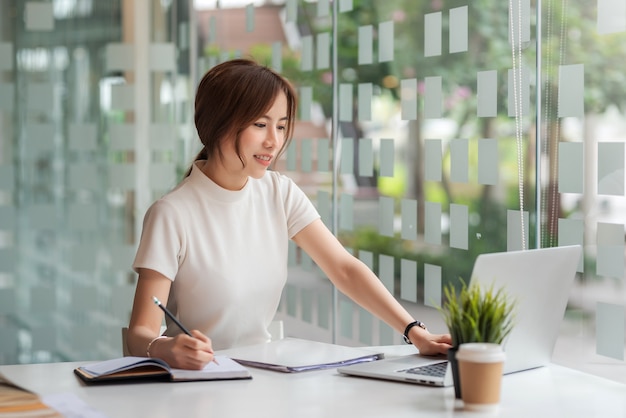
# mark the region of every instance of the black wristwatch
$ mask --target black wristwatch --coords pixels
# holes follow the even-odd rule
[[[404,337],[404,341],[408,344],[412,344],[412,343],[408,337],[408,333],[412,327],[417,326],[425,330],[427,329],[425,324],[423,322],[416,320],[416,321],[409,323],[405,329],[403,336]]]

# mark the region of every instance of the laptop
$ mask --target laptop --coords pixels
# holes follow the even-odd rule
[[[546,366],[550,361],[582,254],[582,247],[577,245],[528,250],[481,254],[477,257],[469,283],[478,283],[487,287],[493,285],[495,289],[505,287],[509,295],[516,299],[515,326],[503,344],[506,357],[504,368],[505,374]],[[398,381],[435,386],[453,386],[452,373],[444,357],[429,357],[416,354],[337,368],[340,374]]]

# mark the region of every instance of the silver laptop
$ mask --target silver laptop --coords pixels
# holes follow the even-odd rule
[[[516,300],[515,325],[511,333],[503,344],[506,355],[504,373],[511,373],[544,366],[550,362],[575,276],[581,259],[582,247],[577,245],[550,248],[482,254],[477,257],[470,280],[471,284],[477,282],[487,286],[506,287],[508,293]],[[442,357],[433,358],[416,354],[337,368],[339,372],[346,375],[400,381],[433,386],[451,386],[453,382],[448,362]]]

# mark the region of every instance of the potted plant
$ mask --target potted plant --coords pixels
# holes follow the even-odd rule
[[[477,284],[467,285],[461,278],[461,287],[458,291],[452,282],[444,287],[444,304],[439,308],[452,339],[452,347],[447,354],[452,368],[456,398],[462,398],[458,376],[458,365],[456,361],[456,352],[461,344],[468,343],[489,343],[502,344],[511,331],[514,325],[514,313],[515,301],[508,296],[505,289],[483,288]]]

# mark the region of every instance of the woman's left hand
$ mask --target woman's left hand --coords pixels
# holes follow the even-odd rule
[[[427,330],[417,327],[413,327],[409,333],[409,338],[413,344],[417,347],[421,355],[428,355],[447,354],[447,352],[452,346],[451,336],[448,334],[432,334]]]

